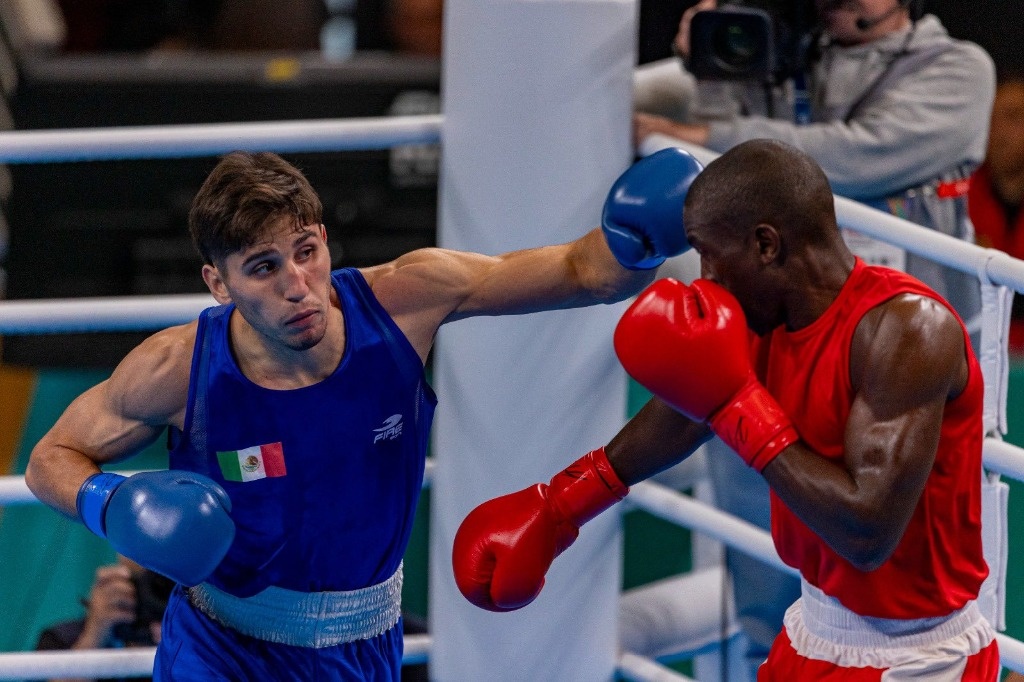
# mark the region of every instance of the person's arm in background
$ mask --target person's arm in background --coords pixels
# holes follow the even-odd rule
[[[633,111],[669,122],[685,122],[689,120],[696,97],[696,80],[685,68],[682,57],[687,51],[690,12],[684,12],[680,21],[678,31],[674,37],[672,48],[674,56],[640,65],[634,70],[633,85]],[[680,46],[681,39],[684,44]]]
[[[667,121],[684,122],[690,120],[692,106],[696,96],[696,83],[692,75],[683,68],[678,58],[672,57],[637,66],[633,75],[633,104],[635,112],[663,117]]]
[[[133,622],[136,612],[136,590],[131,578],[131,568],[121,563],[98,567],[89,596],[83,603],[86,609],[85,618],[81,621],[82,627],[74,641],[63,641],[60,635],[64,634],[65,626],[72,626],[71,622],[50,628],[43,632],[37,645],[36,650],[90,650],[108,648],[111,644],[114,629],[117,625]],[[94,678],[58,678],[49,682],[86,682]]]
[[[122,563],[98,568],[86,605],[86,614],[83,631],[71,648],[76,649],[96,649],[110,646],[114,627],[119,624],[133,622],[136,612],[136,592],[130,568]]]
[[[701,0],[683,12],[671,49],[677,58],[671,60],[671,66],[679,75],[670,77],[668,64],[658,64],[640,68],[634,78],[635,113],[633,119],[633,138],[637,147],[650,134],[660,134],[701,146],[706,146],[709,132],[708,120],[732,120],[742,115],[763,113],[771,110],[763,84],[751,81],[719,81],[697,80],[684,66],[690,55],[690,28],[694,15],[699,12],[718,9],[716,0]],[[665,111],[665,104],[671,104],[682,111],[679,116]],[[678,85],[670,91],[667,84],[671,82],[684,84],[685,90]],[[772,92],[769,96],[776,98],[776,93]]]

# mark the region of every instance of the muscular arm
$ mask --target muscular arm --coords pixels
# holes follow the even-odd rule
[[[69,517],[75,517],[77,493],[85,479],[99,471],[99,465],[120,460],[135,454],[156,439],[167,425],[182,426],[187,398],[189,372],[196,327],[195,323],[158,332],[129,353],[107,380],[90,389],[75,399],[50,430],[33,448],[26,472],[26,483],[40,500]]]
[[[891,555],[905,532],[935,460],[944,406],[966,386],[967,370],[963,333],[953,315],[936,301],[915,296],[901,296],[874,310],[861,321],[854,338],[851,359],[851,373],[855,394],[845,435],[845,456],[842,463],[825,460],[800,442],[784,450],[762,472],[771,487],[787,506],[835,550],[860,570],[874,570]]]
[[[434,248],[414,251],[390,263],[365,270],[364,274],[377,297],[403,330],[421,356],[425,358],[437,329],[443,323],[474,316],[517,314],[614,302],[636,293],[654,278],[653,270],[634,271],[621,267],[611,253],[600,229],[595,229],[571,243],[523,250],[492,256]]]
[[[689,419],[655,396],[634,416],[610,442],[606,449],[609,460],[620,479],[628,486],[646,479],[680,462],[702,444],[712,437],[713,433],[707,425]]]

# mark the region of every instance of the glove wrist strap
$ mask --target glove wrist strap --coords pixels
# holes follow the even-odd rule
[[[547,491],[549,501],[568,520],[578,528],[625,497],[630,490],[614,472],[603,447],[585,455],[552,478]]]
[[[106,507],[113,492],[127,477],[111,473],[97,473],[87,478],[79,490],[76,501],[76,508],[79,518],[90,531],[102,538],[106,537],[104,518]]]
[[[761,383],[751,379],[742,390],[708,420],[714,432],[750,466],[760,472],[784,449],[799,439],[799,435],[789,418],[775,399]]]

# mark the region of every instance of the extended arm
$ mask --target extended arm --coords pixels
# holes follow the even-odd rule
[[[424,358],[440,324],[473,316],[520,314],[618,301],[634,294],[653,279],[655,268],[667,258],[688,249],[682,218],[683,203],[690,183],[702,167],[692,156],[674,148],[648,157],[631,166],[612,186],[603,210],[602,227],[566,244],[524,250],[493,256],[439,249],[423,249],[363,272],[378,298]]]

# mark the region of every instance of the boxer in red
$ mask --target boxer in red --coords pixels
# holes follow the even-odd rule
[[[627,371],[656,396],[604,448],[592,451],[544,484],[483,503],[468,516],[456,536],[453,553],[456,580],[467,599],[486,609],[507,610],[525,606],[539,593],[549,563],[575,539],[580,525],[623,498],[631,485],[683,459],[715,433],[765,478],[771,489],[773,538],[782,558],[802,573],[802,597],[787,611],[784,628],[759,672],[759,680],[997,680],[1000,662],[993,630],[974,603],[988,569],[982,554],[981,523],[982,375],[963,324],[946,301],[915,279],[891,269],[867,266],[849,252],[838,231],[830,186],[820,168],[807,155],[778,141],[755,140],[736,146],[706,168],[691,184],[684,210],[686,236],[701,258],[702,277],[689,286],[668,279],[655,282],[628,308],[615,333],[616,352]]]

